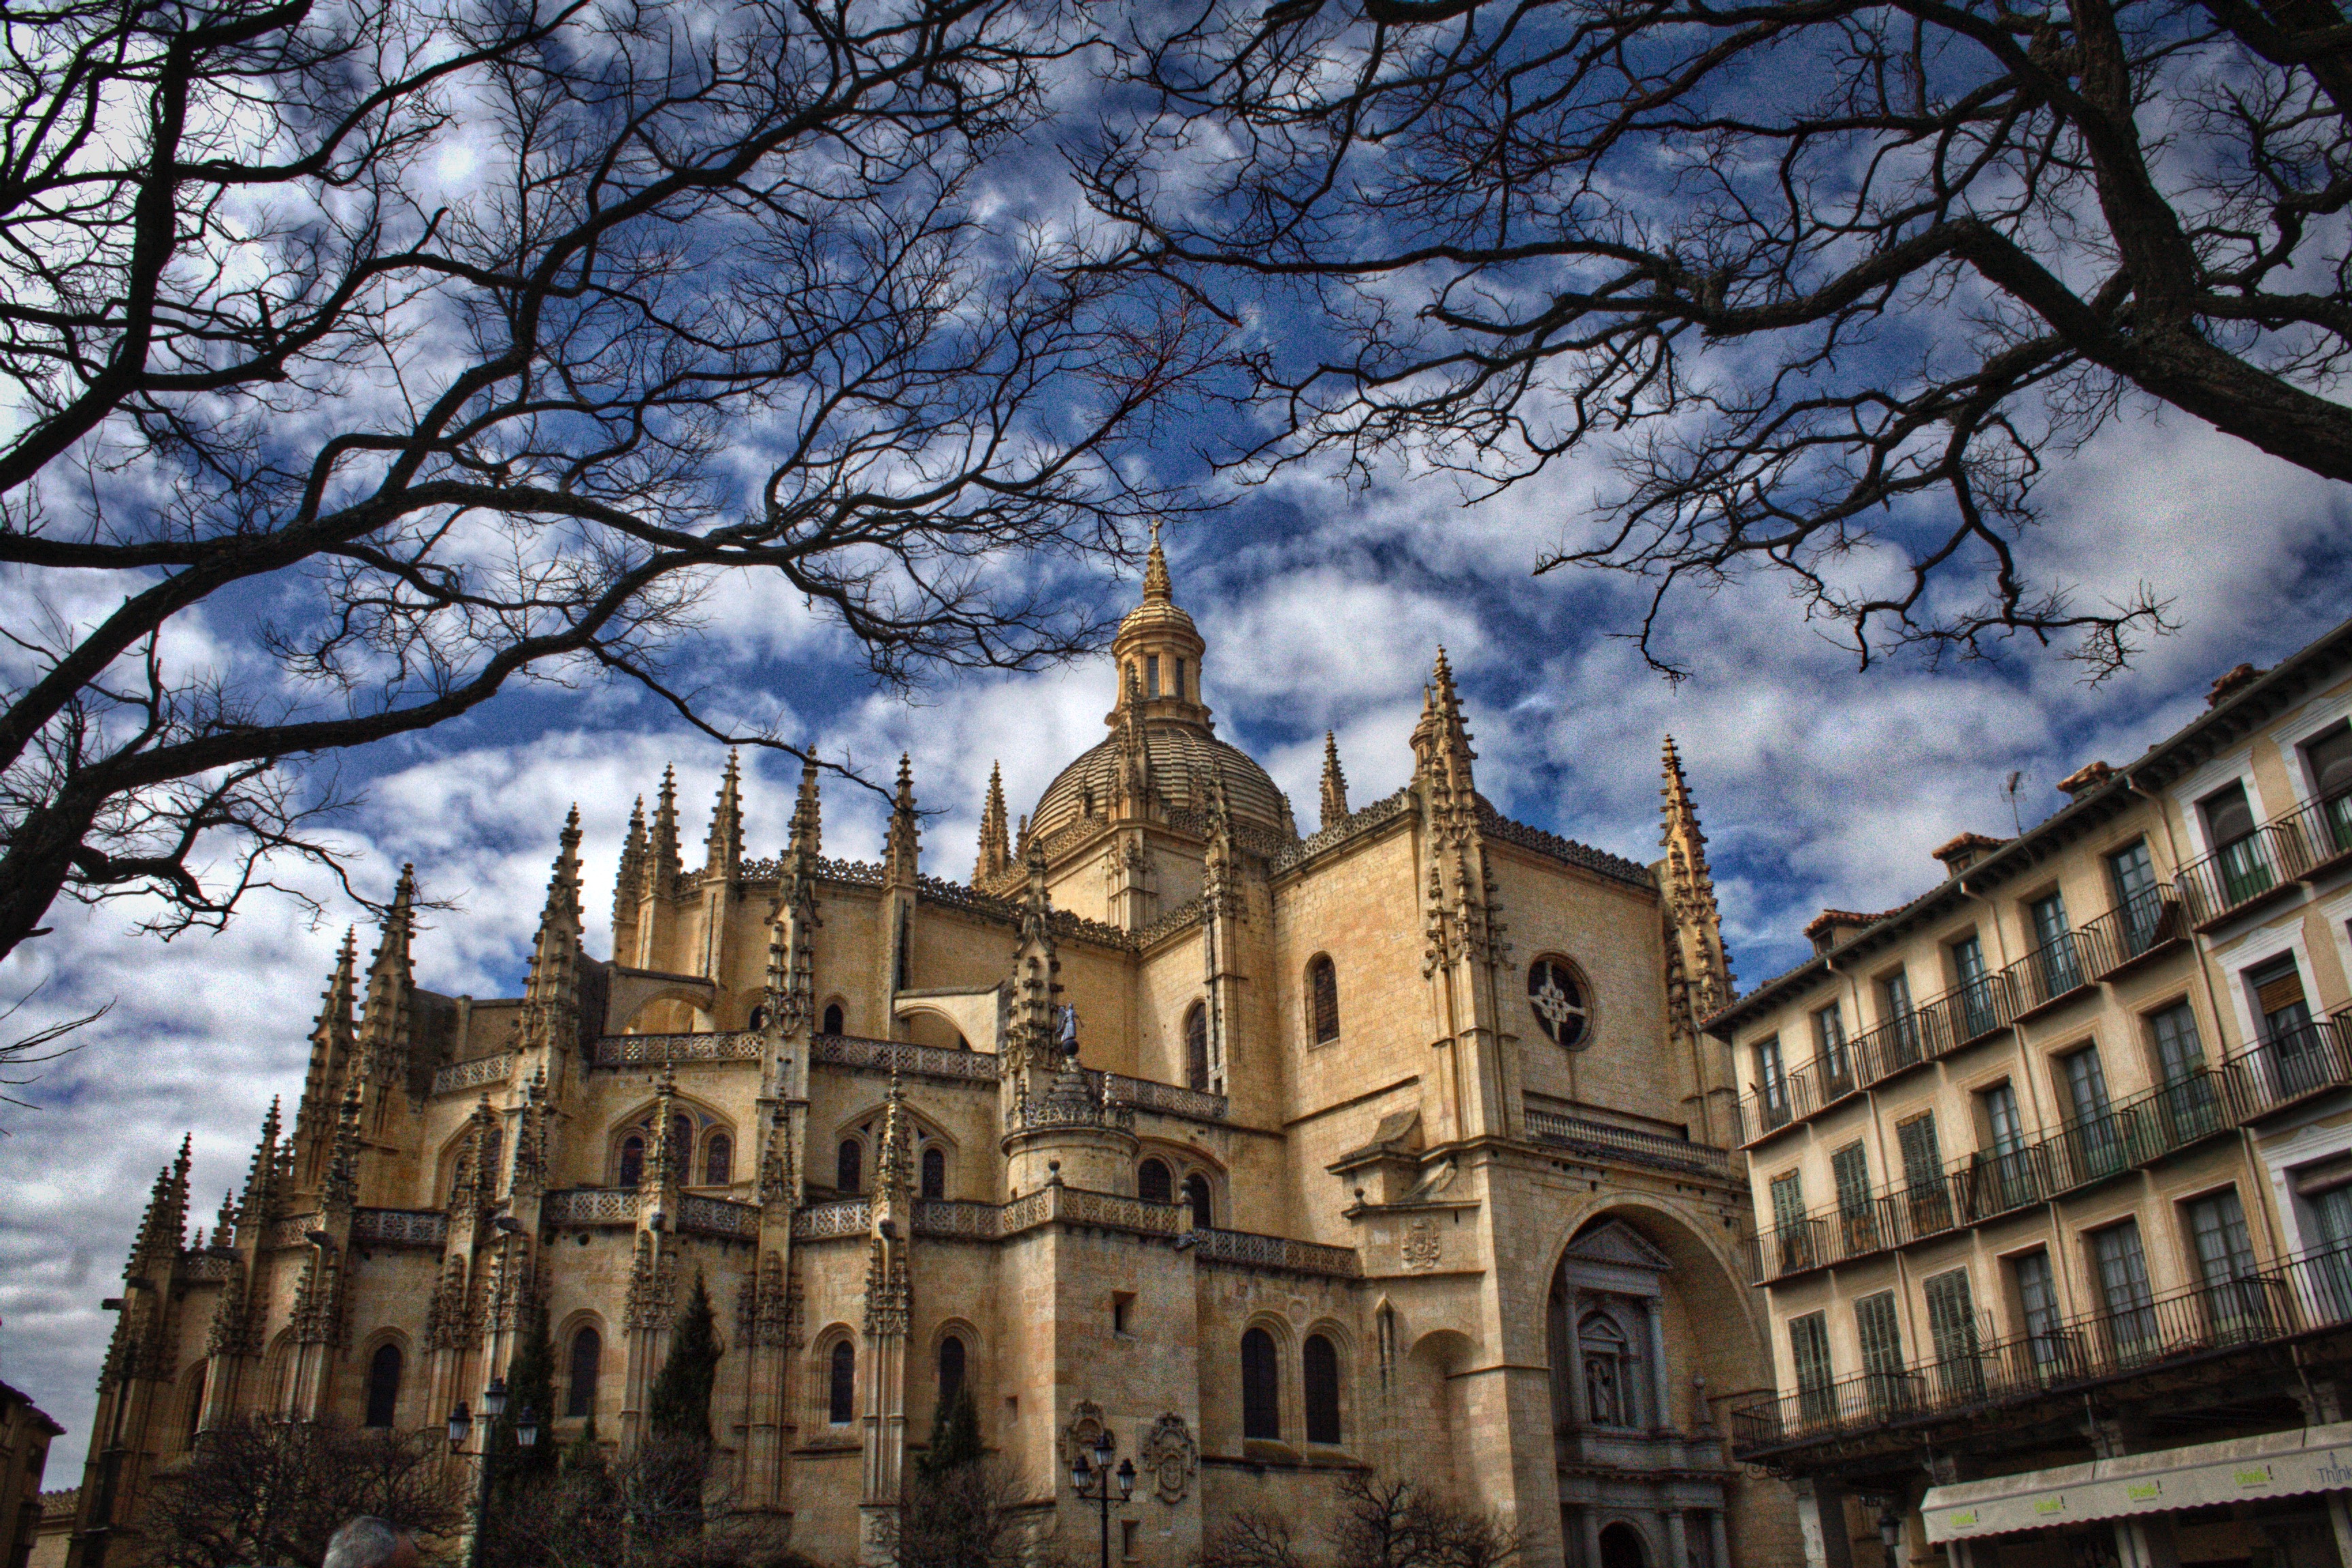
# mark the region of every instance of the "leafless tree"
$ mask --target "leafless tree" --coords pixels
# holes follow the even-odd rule
[[[1505,1568],[1519,1560],[1522,1546],[1516,1533],[1493,1518],[1420,1482],[1355,1470],[1339,1480],[1338,1510],[1324,1531],[1330,1568]],[[1304,1568],[1313,1559],[1299,1544],[1286,1519],[1269,1511],[1244,1510],[1225,1520],[1210,1533],[1201,1558],[1201,1568]]]
[[[997,1456],[986,1456],[935,1471],[912,1472],[907,1479],[902,1504],[895,1518],[886,1518],[887,1546],[896,1568],[1017,1568],[1039,1558],[1032,1540],[1038,1505],[1018,1470]]]
[[[1214,358],[1214,325],[1184,303],[1087,270],[1066,240],[976,213],[975,182],[1045,114],[1051,73],[1088,38],[1061,0],[626,0],[62,1],[0,17],[0,384],[15,394],[0,467],[0,957],[34,934],[56,899],[161,894],[156,932],[215,924],[289,858],[343,869],[320,819],[340,803],[335,754],[463,716],[517,682],[636,681],[714,735],[780,744],[758,719],[707,707],[679,651],[719,574],[741,572],[843,627],[881,679],[902,683],[938,665],[1024,668],[1086,647],[1099,629],[1061,580],[1080,562],[1119,552],[1168,499],[1130,456]]]
[[[1188,279],[1227,309],[1265,289],[1311,306],[1257,358],[1258,388],[1287,416],[1275,439],[1236,455],[1244,467],[1318,453],[1356,460],[1397,447],[1473,477],[1474,490],[1512,483],[1588,445],[1615,465],[1595,530],[1573,530],[1537,564],[1611,568],[1647,581],[1643,651],[1668,668],[1659,613],[1675,595],[1759,572],[1785,577],[1811,616],[1841,625],[1864,662],[1890,644],[1972,655],[2014,635],[2067,641],[2095,672],[2116,669],[2167,616],[2146,587],[2092,604],[2035,567],[2021,545],[2047,468],[2128,405],[2168,406],[2327,479],[2352,479],[2352,411],[2339,395],[2351,336],[2352,24],[2327,0],[1206,0],[1136,68],[1162,110],[1088,163],[1096,200],[1136,234],[1132,260]]]
[[[144,1525],[151,1559],[167,1568],[231,1568],[234,1564],[278,1563],[305,1568],[321,1562],[333,1532],[355,1515],[373,1515],[426,1540],[452,1537],[465,1523],[468,1493],[437,1434],[352,1429],[331,1423],[298,1423],[250,1418],[204,1433],[189,1463],[160,1481],[147,1506]]]
[[[1235,1513],[1212,1528],[1200,1558],[1200,1568],[1307,1568],[1307,1557],[1297,1542],[1286,1518],[1268,1510],[1246,1510]]]

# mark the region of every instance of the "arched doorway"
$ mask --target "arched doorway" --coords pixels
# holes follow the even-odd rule
[[[1646,1552],[1641,1537],[1632,1527],[1622,1522],[1614,1522],[1604,1527],[1600,1533],[1600,1568],[1648,1568]]]

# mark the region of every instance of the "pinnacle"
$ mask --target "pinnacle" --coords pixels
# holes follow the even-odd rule
[[[1171,602],[1172,590],[1165,556],[1160,542],[1160,523],[1155,521],[1151,526],[1151,542],[1148,556],[1143,593],[1145,604]]]

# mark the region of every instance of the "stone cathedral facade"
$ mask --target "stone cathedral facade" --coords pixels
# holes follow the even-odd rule
[[[748,858],[730,760],[697,868],[686,866],[671,780],[622,852],[609,959],[583,950],[577,815],[563,829],[522,997],[444,997],[414,984],[408,879],[364,968],[349,942],[317,1016],[308,1079],[289,1126],[269,1110],[243,1188],[191,1237],[186,1154],[163,1173],[132,1252],[100,1403],[74,1561],[136,1562],[140,1501],[212,1425],[251,1412],[428,1429],[503,1368],[534,1312],[547,1314],[559,1375],[551,1439],[635,1444],[675,1317],[698,1275],[720,1312],[717,1479],[734,1505],[787,1517],[795,1548],[823,1561],[869,1560],[941,1400],[969,1384],[988,1445],[1025,1478],[1038,1532],[1092,1555],[1098,1519],[1070,1489],[1069,1447],[1105,1428],[1144,1477],[1111,1525],[1118,1561],[1178,1567],[1235,1510],[1277,1509],[1310,1535],[1349,1472],[1401,1473],[1496,1510],[1526,1537],[1530,1564],[1722,1568],[1795,1560],[1794,1516],[1780,1486],[1729,1463],[1719,1412],[1771,1384],[1747,1275],[1745,1176],[1730,1153],[1734,1088],[1725,1050],[1696,1026],[1733,995],[1698,821],[1669,742],[1661,860],[1646,868],[1506,819],[1475,792],[1471,736],[1441,652],[1400,792],[1354,808],[1328,747],[1318,830],[1306,837],[1266,772],[1217,735],[1202,693],[1207,651],[1154,546],[1142,601],[1117,633],[1109,736],[1066,767],[1015,829],[993,781],[968,883],[923,872],[915,789],[905,765],[879,863],[827,858],[817,773],[806,771],[781,857]]]

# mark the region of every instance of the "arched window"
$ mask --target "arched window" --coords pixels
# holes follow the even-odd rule
[[[747,1021],[747,1029],[755,1031],[763,1027],[766,1016],[764,1005],[756,1005],[751,1009]]]
[[[862,1145],[855,1139],[845,1139],[839,1145],[836,1160],[836,1190],[843,1194],[856,1194],[860,1190],[862,1180]]]
[[[704,1183],[709,1185],[723,1185],[731,1183],[731,1139],[725,1132],[714,1132],[706,1139]]]
[[[375,1351],[369,1363],[364,1425],[369,1427],[390,1427],[394,1426],[404,1357],[396,1344],[385,1343]]]
[[[938,1352],[939,1401],[943,1410],[952,1405],[964,1379],[966,1367],[966,1349],[960,1337],[950,1335],[941,1342]]]
[[[1271,1335],[1264,1328],[1252,1328],[1245,1331],[1241,1341],[1244,1436],[1247,1439],[1280,1440],[1279,1375],[1276,1346]]]
[[[1205,1092],[1210,1089],[1210,1076],[1207,1011],[1204,1005],[1196,1003],[1188,1012],[1185,1022],[1186,1058],[1186,1084],[1193,1090]]]
[[[920,1158],[920,1196],[927,1199],[943,1199],[946,1183],[946,1161],[943,1150],[935,1144],[923,1149]]]
[[[671,1154],[677,1169],[682,1172],[690,1172],[694,1126],[692,1120],[684,1114],[677,1114],[672,1117],[670,1124],[670,1140]]]
[[[1192,1226],[1202,1229],[1212,1228],[1213,1214],[1210,1184],[1203,1175],[1196,1173],[1185,1179],[1184,1186],[1185,1203],[1190,1209]]]
[[[642,1181],[644,1167],[645,1143],[642,1136],[632,1133],[622,1143],[619,1169],[619,1184],[625,1187],[636,1187]]]
[[[564,1413],[567,1417],[587,1417],[594,1414],[602,1353],[601,1335],[593,1326],[583,1326],[577,1331],[571,1344],[570,1373]]]
[[[1302,1354],[1307,1441],[1311,1443],[1337,1445],[1341,1441],[1339,1365],[1336,1346],[1326,1335],[1313,1333],[1305,1341]]]
[[[1569,962],[1556,957],[1538,958],[1529,970],[1528,984],[1529,1005],[1545,1037],[1563,1047],[1573,1048],[1584,1043],[1589,1029],[1590,1004],[1584,985]]]
[[[827,1005],[824,1011],[821,1033],[831,1036],[839,1036],[845,1032],[845,1016],[841,1004],[834,1003]]]
[[[1143,1161],[1138,1170],[1138,1196],[1144,1201],[1160,1204],[1172,1203],[1172,1177],[1170,1169],[1163,1162],[1154,1158]]]
[[[1318,1045],[1336,1041],[1340,1034],[1336,970],[1331,959],[1328,955],[1317,957],[1308,967],[1308,984],[1313,1040]]]
[[[853,1421],[855,1387],[855,1351],[846,1339],[835,1342],[830,1353],[828,1395],[828,1422],[835,1426],[847,1426]]]

